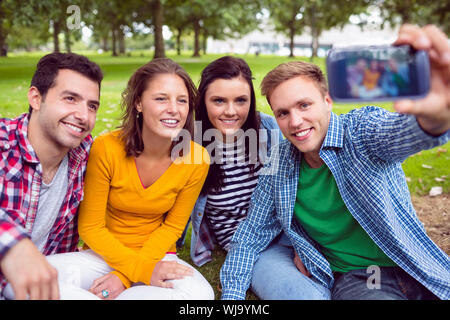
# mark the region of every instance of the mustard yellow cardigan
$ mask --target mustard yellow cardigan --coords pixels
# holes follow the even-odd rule
[[[134,157],[127,157],[124,148],[124,142],[118,137],[120,130],[97,137],[92,146],[89,157],[85,179],[84,197],[79,210],[79,234],[88,247],[103,257],[106,263],[114,269],[113,273],[119,277],[126,287],[136,282],[149,284],[155,264],[161,260],[167,252],[176,251],[175,243],[182,233],[208,173],[209,159],[207,151],[199,145],[191,141],[190,152],[185,157],[177,159],[182,163],[174,162],[152,186],[144,188],[137,171]]]

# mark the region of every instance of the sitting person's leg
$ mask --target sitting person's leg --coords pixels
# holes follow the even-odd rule
[[[88,291],[95,280],[113,271],[100,256],[91,250],[84,250],[80,252],[65,253],[47,256],[47,260],[58,270],[58,280],[60,287],[60,298],[63,300],[75,300],[100,299],[95,295]]]
[[[298,270],[293,261],[294,257],[294,250],[292,246],[285,245],[287,238],[283,235],[280,240],[276,240],[264,251],[263,251],[255,264],[253,273],[251,286],[252,290],[260,299],[267,300],[325,300],[330,299],[330,291],[324,286],[312,278],[307,277]]]
[[[136,284],[121,293],[116,299],[119,300],[214,300],[214,292],[211,286],[205,278],[201,274],[201,273],[184,261],[180,259],[174,254],[168,254],[162,259],[165,261],[176,261],[181,264],[191,267],[194,271],[194,276],[187,276],[182,279],[170,280],[174,284],[173,288],[165,288],[154,286],[150,286],[142,284]]]
[[[332,300],[423,300],[436,299],[438,298],[416,280],[410,276],[399,267],[380,267],[378,276],[366,269],[359,269],[350,271],[345,273],[341,273],[335,277],[335,282],[332,291]]]

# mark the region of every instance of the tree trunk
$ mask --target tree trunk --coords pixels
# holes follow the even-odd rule
[[[65,48],[66,52],[71,52],[71,48],[70,31],[67,29],[69,28],[64,28],[64,38]]]
[[[176,45],[177,55],[180,56],[181,54],[181,40],[182,32],[182,28],[177,28]]]
[[[6,38],[8,34],[7,29],[6,31],[3,27],[3,21],[6,17],[4,16],[6,15],[1,6],[1,0],[0,1],[0,56],[2,56],[6,57],[7,55],[7,47]]]
[[[1,20],[0,21],[0,56],[6,57],[7,55],[7,45],[6,40],[7,34],[5,30],[3,30]]]
[[[289,57],[294,57],[294,41],[295,31],[294,27],[291,26],[289,31],[290,45],[290,53]]]
[[[108,35],[103,35],[102,37],[101,44],[101,48],[103,51],[104,52],[108,51]]]
[[[316,21],[316,8],[314,3],[313,6],[311,8],[311,37],[312,35],[311,49],[312,53],[311,54],[310,61],[312,61],[314,57],[317,57],[318,36]]]
[[[117,49],[117,40],[116,29],[113,25],[112,32],[112,56],[118,56]]]
[[[163,6],[160,0],[153,0],[153,15],[154,37],[154,41],[155,45],[154,58],[164,58],[165,54],[164,41],[162,32],[163,24]]]
[[[203,29],[202,46],[204,56],[205,54],[206,56],[207,46],[207,42],[208,34],[206,30],[207,29]]]
[[[119,53],[121,54],[125,54],[126,52],[125,39],[125,35],[123,29],[119,27],[117,30],[118,39],[119,47]]]
[[[193,21],[194,35],[194,50],[193,57],[200,57],[200,50],[199,43],[200,29],[201,29],[199,21],[197,19]]]
[[[61,30],[60,25],[60,21],[53,20],[53,36],[54,52],[60,52],[59,43],[59,37],[58,37]]]

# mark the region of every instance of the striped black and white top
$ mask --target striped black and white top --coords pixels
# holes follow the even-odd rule
[[[224,144],[219,147],[223,149],[221,166],[224,172],[224,184],[221,191],[211,191],[208,193],[205,211],[209,227],[214,234],[218,243],[224,250],[228,251],[230,241],[240,222],[246,218],[250,202],[251,196],[257,184],[258,178],[258,174],[262,166],[259,162],[255,164],[253,172],[251,172],[251,165],[249,162],[249,157],[245,156],[243,143],[238,142],[234,144]]]

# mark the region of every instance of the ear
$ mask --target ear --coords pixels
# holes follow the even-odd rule
[[[33,86],[29,88],[28,93],[28,100],[29,104],[33,110],[33,111],[37,111],[41,109],[40,108],[42,100],[42,96],[39,91],[35,86]]]
[[[136,107],[135,107],[139,114],[140,111],[141,113],[142,111],[142,104],[140,100],[136,105]]]
[[[333,103],[333,102],[328,92],[327,92],[324,98],[325,102],[328,106],[329,111],[331,111]]]

